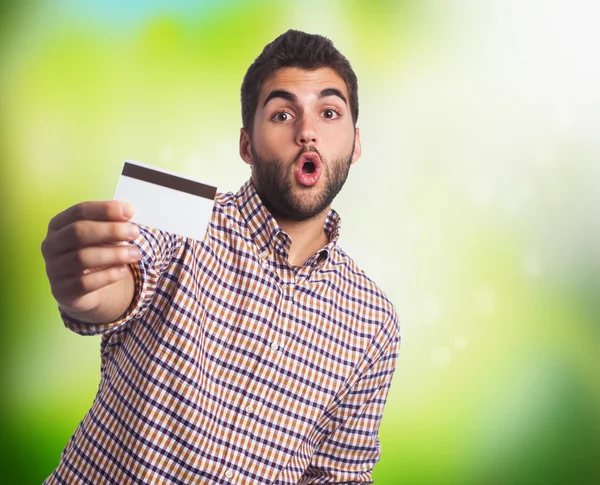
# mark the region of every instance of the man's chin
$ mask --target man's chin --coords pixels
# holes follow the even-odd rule
[[[322,202],[316,204],[314,196],[307,200],[297,200],[292,204],[290,204],[290,213],[295,221],[307,221],[316,218],[328,209],[328,206]]]
[[[315,198],[295,197],[290,198],[288,195],[284,200],[280,199],[278,202],[274,201],[268,201],[265,205],[272,215],[277,219],[299,222],[307,221],[315,218],[322,214],[327,208],[320,204],[315,204]]]

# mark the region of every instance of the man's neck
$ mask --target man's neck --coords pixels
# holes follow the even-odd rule
[[[319,250],[323,248],[329,241],[324,231],[324,225],[329,209],[328,208],[313,219],[301,222],[285,220],[276,217],[277,224],[290,236],[292,242],[289,252],[288,259],[290,266],[303,266],[306,261]]]

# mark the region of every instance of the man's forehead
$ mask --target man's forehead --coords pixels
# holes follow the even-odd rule
[[[266,79],[263,83],[259,97],[260,100],[264,100],[272,90],[282,89],[293,93],[298,91],[317,94],[326,88],[336,88],[342,92],[347,98],[348,94],[346,85],[344,81],[333,68],[325,67],[310,70],[303,69],[296,67],[286,67],[277,70]]]

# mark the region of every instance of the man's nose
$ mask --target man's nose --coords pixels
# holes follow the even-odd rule
[[[302,116],[298,124],[298,129],[296,135],[296,142],[299,146],[308,145],[313,145],[317,143],[318,139],[318,135],[314,120],[312,120],[310,116]]]

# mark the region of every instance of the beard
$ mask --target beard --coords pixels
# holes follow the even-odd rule
[[[298,222],[306,221],[324,212],[331,204],[345,183],[351,166],[354,147],[354,142],[349,155],[329,161],[324,160],[316,148],[302,149],[293,160],[286,162],[280,159],[265,159],[259,156],[251,146],[251,150],[254,162],[253,169],[256,190],[264,205],[275,218]],[[321,159],[322,172],[321,176],[325,182],[325,187],[317,193],[295,193],[292,180],[295,166],[302,154],[311,151],[317,153]]]

